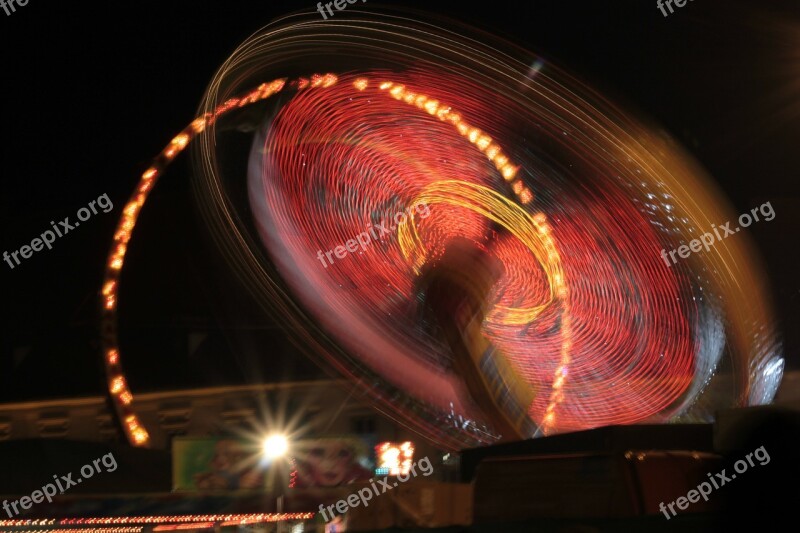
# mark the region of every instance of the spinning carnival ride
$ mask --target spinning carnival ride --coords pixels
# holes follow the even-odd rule
[[[484,34],[473,40],[467,27],[452,31],[392,15],[366,15],[355,11],[339,21],[295,16],[276,22],[243,43],[223,65],[208,88],[198,117],[169,143],[142,176],[115,233],[101,296],[104,346],[109,389],[127,436],[134,445],[148,445],[149,435],[136,414],[132,393],[123,372],[116,332],[119,282],[127,246],[147,197],[169,163],[192,142],[198,199],[218,245],[252,296],[281,318],[317,361],[349,379],[383,411],[447,449],[616,424],[707,421],[718,407],[769,403],[781,379],[783,363],[760,268],[744,233],[670,266],[660,256],[734,216],[697,164],[667,137],[644,125],[542,59]],[[364,246],[344,246],[367,231],[372,235]],[[319,256],[338,249],[330,263]]]

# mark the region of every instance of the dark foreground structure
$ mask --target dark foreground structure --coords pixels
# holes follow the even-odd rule
[[[174,530],[193,531],[240,531],[246,526],[255,531],[431,531],[518,532],[722,531],[747,521],[781,523],[800,499],[795,481],[800,472],[797,449],[800,442],[800,412],[782,408],[762,407],[722,412],[716,424],[650,425],[603,428],[464,451],[461,455],[461,480],[451,483],[414,479],[386,478],[396,488],[374,498],[367,507],[355,505],[336,520],[338,530],[323,521],[317,508],[345,500],[369,484],[363,483],[330,489],[288,489],[279,495],[256,492],[182,494],[169,491],[169,456],[164,452],[116,448],[118,471],[112,488],[101,475],[12,519],[1,518],[0,531],[62,531],[136,533]],[[0,463],[0,492],[15,499],[36,489],[27,479],[37,479],[63,462],[87,462],[102,450],[96,445],[53,441],[47,443],[9,442],[0,457],[44,457],[37,466],[7,459]]]

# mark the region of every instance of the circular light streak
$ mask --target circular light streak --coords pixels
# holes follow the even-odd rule
[[[694,162],[680,150],[552,66],[530,58],[523,64],[499,49],[430,25],[389,16],[343,21],[283,20],[248,39],[225,63],[210,85],[199,118],[172,140],[144,175],[126,208],[114,238],[101,297],[109,390],[133,445],[147,445],[148,434],[134,413],[133,398],[122,370],[116,336],[119,275],[138,214],[163,169],[194,139],[201,205],[221,249],[255,298],[281,316],[321,363],[346,376],[389,414],[448,449],[493,442],[498,437],[462,389],[433,325],[420,320],[415,278],[426,261],[442,253],[449,238],[466,238],[504,263],[505,273],[498,283],[482,331],[535,394],[527,414],[543,433],[628,423],[707,419],[718,406],[769,402],[780,380],[781,359],[762,276],[744,235],[718,243],[714,249],[673,266],[663,264],[660,249],[673,249],[699,231],[734,216]],[[254,131],[246,184],[250,205],[237,203],[245,177],[227,170],[218,156],[230,131]],[[317,258],[385,222],[385,236],[322,265]],[[719,396],[712,385],[724,356],[734,366],[735,394]],[[337,73],[282,78],[289,71],[326,63],[338,65]],[[430,217],[408,211],[422,203],[430,209]]]

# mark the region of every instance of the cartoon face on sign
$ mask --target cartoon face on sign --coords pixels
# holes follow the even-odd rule
[[[232,440],[221,440],[215,443],[213,455],[207,466],[208,470],[194,475],[194,483],[196,488],[203,489],[219,490],[254,489],[264,486],[264,475],[257,468],[247,451],[239,442]]]
[[[332,487],[346,484],[357,481],[369,480],[373,472],[361,465],[360,460],[364,459],[366,454],[363,444],[356,439],[336,438],[318,439],[298,442],[295,448],[294,459],[296,466],[296,487]]]

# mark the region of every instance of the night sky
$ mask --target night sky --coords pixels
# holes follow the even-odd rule
[[[12,270],[3,261],[0,274],[4,314],[0,360],[0,401],[97,394],[105,392],[97,339],[97,295],[112,233],[124,203],[152,157],[191,120],[215,70],[241,41],[276,17],[296,11],[315,12],[316,2],[234,1],[50,2],[31,0],[9,17],[0,11],[2,138],[0,145],[4,190],[0,212],[0,251],[15,251],[51,226],[106,193],[115,206],[111,213],[100,213]],[[751,226],[750,232],[765,261],[789,365],[800,367],[800,255],[797,245],[800,228],[800,167],[797,148],[800,137],[800,10],[796,0],[746,2],[694,0],[665,19],[652,0],[438,2],[383,2],[433,11],[498,34],[553,61],[626,108],[659,125],[681,142],[712,175],[739,214],[770,200],[777,218]],[[126,261],[120,298],[121,336],[125,366],[134,392],[166,388],[305,378],[320,374],[290,344],[281,329],[255,304],[216,251],[195,206],[187,175],[189,162],[182,156],[161,181],[140,216]],[[357,6],[366,11],[380,4],[370,0]]]

